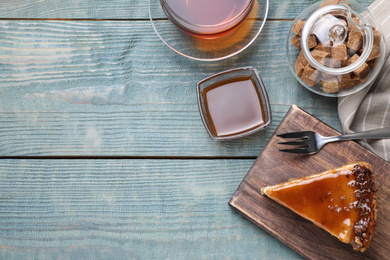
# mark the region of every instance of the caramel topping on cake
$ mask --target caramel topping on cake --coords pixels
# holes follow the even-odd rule
[[[339,168],[297,179],[293,179],[287,182],[272,186],[262,188],[261,192],[282,205],[286,207],[337,237],[344,243],[350,243],[354,249],[363,252],[367,249],[373,236],[376,224],[376,192],[370,164],[364,163],[358,163],[343,166]]]

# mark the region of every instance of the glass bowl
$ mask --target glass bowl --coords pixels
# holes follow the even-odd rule
[[[234,139],[246,136],[267,128],[271,123],[271,109],[267,93],[263,83],[256,70],[252,67],[242,67],[221,72],[200,81],[197,85],[197,90],[198,106],[203,123],[210,137],[215,141],[221,141]]]
[[[315,3],[304,10],[294,21],[291,27],[287,38],[286,49],[289,67],[293,75],[305,88],[319,95],[331,97],[340,97],[353,94],[373,84],[385,62],[386,45],[384,37],[377,22],[367,9],[353,0],[326,0]]]
[[[265,23],[268,14],[269,0],[250,0],[250,8],[246,8],[242,13],[225,23],[222,27],[225,31],[221,32],[216,31],[216,28],[199,24],[183,19],[172,11],[167,11],[167,7],[163,4],[168,0],[149,0],[149,17],[153,27],[158,36],[164,44],[177,53],[183,56],[194,60],[205,61],[213,61],[225,59],[233,56],[241,52],[251,45],[256,39],[260,33]],[[199,35],[199,31],[207,32]]]

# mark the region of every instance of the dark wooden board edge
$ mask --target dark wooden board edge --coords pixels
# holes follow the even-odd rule
[[[267,223],[258,217],[254,216],[252,208],[249,213],[242,209],[239,202],[241,193],[250,191],[250,189],[245,189],[247,185],[252,185],[249,183],[252,179],[252,175],[255,173],[254,169],[261,159],[263,155],[262,151],[233,195],[228,204],[231,207],[239,213],[250,220],[270,234],[303,256],[309,259],[330,259],[329,255],[324,254],[322,256],[310,249],[319,245],[317,244],[312,244],[310,240],[303,241],[306,247],[303,248],[296,246],[296,241],[292,241],[281,235],[281,233],[275,231],[267,225]],[[332,250],[332,255],[338,255],[338,257],[347,257],[343,259],[376,259],[375,254],[379,259],[378,250],[370,250],[376,252],[369,254],[370,249],[364,254],[352,250],[350,246],[340,242],[335,238],[329,237],[330,235],[325,231],[315,226],[310,222],[298,216],[294,213],[291,212],[287,214],[291,214],[294,215],[294,221],[298,221],[301,226],[307,227],[305,231],[312,231],[311,235],[316,236],[318,235],[327,239],[333,239],[328,250]],[[306,116],[309,116],[316,119],[319,123],[324,125],[330,133],[327,134],[340,134],[339,132],[328,125],[309,114],[295,105],[293,105],[287,113],[263,150],[267,150],[271,144],[271,141],[279,131],[279,129],[292,114],[297,113],[302,113]],[[366,154],[366,158],[376,158],[371,161],[388,166],[388,162],[354,142],[350,141],[352,146],[363,148]],[[280,211],[282,206],[275,204],[275,212]],[[253,201],[253,207],[257,207],[256,201]]]

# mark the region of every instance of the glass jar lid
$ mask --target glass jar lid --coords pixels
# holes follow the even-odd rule
[[[366,61],[370,54],[373,46],[373,30],[370,24],[359,14],[346,5],[340,4],[335,5],[327,5],[317,10],[308,18],[303,27],[301,37],[301,45],[303,54],[309,63],[315,68],[322,72],[332,75],[341,75],[349,73],[357,69]],[[310,53],[310,40],[313,35],[317,38],[317,40],[323,47],[332,49],[332,57],[322,56],[319,52]],[[349,59],[354,56],[357,58]]]

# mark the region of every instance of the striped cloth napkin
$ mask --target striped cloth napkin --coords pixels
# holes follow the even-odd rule
[[[344,133],[349,133],[365,131],[378,128],[390,127],[390,59],[388,58],[390,51],[390,0],[377,0],[372,4],[368,8],[381,26],[381,30],[385,38],[387,50],[386,57],[386,62],[376,81],[372,86],[357,93],[343,98],[339,98],[338,103],[338,111],[340,120]],[[375,140],[359,141],[362,145],[383,158],[388,162],[390,159],[390,139],[384,140]]]

